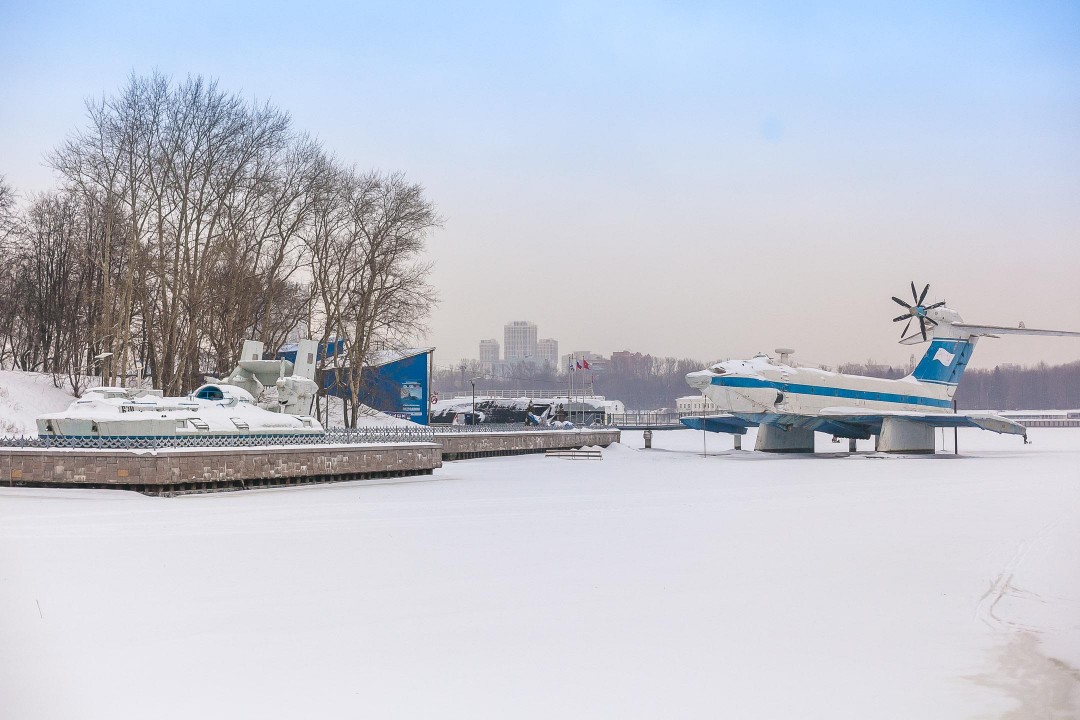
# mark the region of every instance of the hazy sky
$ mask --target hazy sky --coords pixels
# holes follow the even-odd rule
[[[0,174],[22,191],[43,190],[54,182],[41,156],[84,120],[83,98],[117,91],[131,71],[216,76],[224,88],[275,102],[343,159],[368,167],[404,171],[427,188],[447,222],[430,243],[442,302],[431,317],[437,365],[475,356],[480,338],[501,336],[507,320],[530,319],[567,349],[629,350],[711,359],[792,345],[804,362],[906,361],[913,348],[898,345],[893,293],[905,297],[909,281],[932,284],[931,299],[945,299],[969,321],[1080,329],[1080,2],[943,4],[581,3],[564,4],[175,2],[54,3],[0,0]],[[1012,338],[982,342],[972,364],[1080,360],[1080,340]]]

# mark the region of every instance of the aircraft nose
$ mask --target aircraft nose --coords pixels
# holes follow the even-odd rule
[[[703,370],[686,374],[686,381],[690,386],[700,390],[710,386],[713,374],[707,370]]]

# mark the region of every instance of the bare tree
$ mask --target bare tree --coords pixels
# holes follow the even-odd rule
[[[105,287],[107,309],[98,332],[120,353],[119,372],[124,375],[136,354],[143,356],[157,385],[171,394],[198,381],[207,338],[212,286],[231,274],[253,273],[263,288],[281,288],[299,263],[291,248],[304,204],[303,171],[291,172],[290,151],[312,142],[297,143],[287,114],[269,105],[251,103],[219,89],[216,82],[193,76],[176,85],[157,73],[149,77],[132,77],[118,96],[88,102],[89,125],[55,151],[49,160],[71,186],[108,208],[120,207],[128,240],[124,253],[130,267],[119,278],[119,288]],[[248,308],[227,300],[240,315],[228,341],[252,331]],[[266,297],[265,293],[241,291],[238,298]],[[134,327],[141,328],[142,338],[131,337]]]
[[[215,81],[193,76],[177,83],[157,73],[149,76],[132,75],[119,93],[87,101],[87,122],[48,156],[62,180],[62,189],[36,200],[21,217],[15,212],[10,188],[0,179],[0,241],[15,260],[0,268],[0,361],[79,377],[98,369],[94,358],[111,357],[102,368],[105,383],[118,384],[135,372],[149,372],[155,385],[171,395],[196,386],[203,372],[223,372],[233,365],[242,339],[259,338],[273,351],[304,323],[309,333],[347,340],[348,352],[337,360],[357,371],[341,374],[355,423],[360,393],[360,369],[377,347],[404,345],[419,333],[435,295],[427,279],[431,267],[423,258],[425,236],[440,223],[421,187],[396,174],[360,173],[329,158],[316,140],[293,130],[289,115],[268,104],[254,103],[220,89]]]
[[[312,234],[309,250],[314,293],[322,313],[323,343],[335,337],[348,340],[343,354],[336,359],[339,388],[344,389],[347,425],[354,426],[359,415],[362,392],[362,368],[371,361],[376,349],[400,348],[423,332],[423,323],[437,296],[428,281],[431,266],[423,257],[426,238],[441,222],[432,203],[425,196],[421,185],[408,182],[403,175],[374,172],[359,174],[350,169],[339,169],[327,176],[330,180],[317,212],[318,232]]]
[[[8,258],[9,262],[0,264],[0,368],[5,367],[12,358],[13,349],[11,343],[18,316],[17,299],[15,292],[17,281],[15,264],[10,261],[16,252],[11,240],[16,228],[15,191],[6,181],[4,176],[0,174],[0,256]]]

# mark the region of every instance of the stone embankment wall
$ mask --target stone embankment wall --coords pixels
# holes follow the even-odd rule
[[[544,452],[548,450],[610,445],[620,440],[619,430],[578,430],[542,432],[469,433],[436,435],[436,442],[368,445],[324,445],[142,450],[117,450],[0,448],[0,486],[115,488],[160,495],[431,474],[445,460]]]
[[[388,445],[336,445],[144,450],[103,450],[6,448],[0,451],[0,484],[17,486],[88,487],[129,489],[150,494],[175,494],[184,492],[222,490],[429,474],[442,465],[440,446],[433,443],[405,443]]]
[[[545,452],[554,449],[567,449],[591,446],[606,446],[620,441],[621,431],[612,429],[596,430],[583,429],[567,431],[489,433],[485,432],[437,435],[435,440],[442,445],[442,457],[445,462],[471,458]]]

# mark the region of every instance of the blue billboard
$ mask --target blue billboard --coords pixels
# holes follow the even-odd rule
[[[430,366],[433,348],[424,348],[405,351],[382,353],[377,362],[363,368],[360,384],[360,402],[379,411],[423,425],[427,425],[430,387]],[[328,368],[321,371],[320,381],[327,394],[339,397],[347,397],[350,368]],[[295,347],[285,346],[277,356],[292,361],[295,357]],[[343,351],[339,341],[324,349],[331,355]]]

